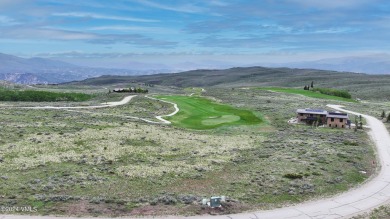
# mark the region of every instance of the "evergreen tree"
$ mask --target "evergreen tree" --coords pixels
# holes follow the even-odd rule
[[[355,131],[357,131],[358,127],[357,116],[355,116]]]
[[[390,113],[389,113],[387,118],[387,122],[390,122]]]
[[[386,117],[386,114],[384,110],[383,109],[381,116],[382,119]]]
[[[311,84],[311,88],[314,88],[314,81],[312,81]]]

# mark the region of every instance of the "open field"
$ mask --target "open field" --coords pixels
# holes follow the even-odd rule
[[[291,88],[270,87],[262,87],[260,88],[256,88],[256,89],[273,91],[276,92],[281,92],[293,94],[297,94],[313,98],[325,99],[332,100],[336,100],[350,102],[356,102],[356,101],[351,99],[340,97],[328,95],[317,92],[310,91],[301,89]]]
[[[199,97],[177,96],[157,96],[159,99],[166,100],[176,103],[180,109],[179,113],[172,117],[167,118],[176,125],[182,127],[201,130],[206,129],[211,129],[222,126],[227,125],[257,125],[262,123],[262,120],[254,115],[251,111],[239,109],[236,109],[230,106],[217,103],[211,101],[211,100]]]
[[[75,111],[53,110],[13,109],[3,106],[13,104],[5,101],[0,106],[0,162],[0,179],[2,186],[0,205],[7,206],[31,205],[38,208],[37,214],[92,215],[151,215],[177,214],[190,215],[208,213],[215,214],[237,212],[252,209],[267,209],[334,194],[348,189],[362,182],[374,173],[376,166],[372,164],[375,158],[371,143],[364,131],[329,129],[287,124],[287,120],[295,116],[295,109],[304,107],[325,108],[327,103],[342,104],[361,110],[365,108],[365,103],[351,103],[325,99],[307,98],[303,96],[252,89],[247,90],[241,89],[209,88],[201,94],[214,101],[203,98],[172,95],[166,92],[162,96],[176,100],[183,111],[188,110],[188,117],[199,111],[190,104],[202,105],[208,117],[200,119],[206,124],[197,123],[212,129],[196,130],[166,125],[152,125],[126,117],[132,115],[153,119],[157,115],[169,114],[174,111],[172,105],[138,96],[128,104],[114,108]],[[199,203],[201,199],[214,195],[228,195],[229,205],[224,211],[218,212],[202,207]],[[236,125],[234,113],[242,111],[262,115],[264,119],[262,125]],[[122,99],[120,94],[101,95],[96,101]],[[213,120],[232,122],[227,126]],[[29,105],[45,105],[49,103],[23,103]],[[78,103],[66,103],[73,106]],[[214,118],[216,112],[220,118]]]

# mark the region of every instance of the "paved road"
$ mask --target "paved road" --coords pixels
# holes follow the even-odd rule
[[[390,201],[390,137],[388,131],[381,121],[371,116],[363,115],[371,129],[369,133],[377,148],[378,157],[380,161],[381,168],[378,174],[369,181],[359,187],[333,197],[319,200],[302,203],[294,206],[265,211],[260,211],[230,215],[214,216],[199,216],[189,217],[189,219],[198,219],[196,218],[206,219],[210,218],[215,219],[299,219],[322,219],[349,218],[353,216],[370,210]],[[36,219],[40,218],[47,219],[52,219],[57,217],[46,216],[42,217],[2,215],[0,219]],[[327,105],[337,110],[359,115],[358,113],[342,109],[340,106],[334,105]],[[184,217],[173,216],[169,217],[160,217],[175,219]],[[78,219],[76,218],[67,218],[70,219]]]

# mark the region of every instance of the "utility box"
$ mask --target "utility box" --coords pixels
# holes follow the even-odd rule
[[[210,200],[210,207],[220,207],[221,205],[221,197],[211,197]]]

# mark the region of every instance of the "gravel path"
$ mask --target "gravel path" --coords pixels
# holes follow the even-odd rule
[[[113,107],[127,104],[133,98],[137,96],[138,95],[131,95],[133,96],[128,96],[117,102],[113,102],[101,103],[101,105],[89,106],[83,106],[65,107],[46,106],[40,107],[21,107],[19,108],[30,109],[91,109],[102,108]]]
[[[124,105],[130,102],[132,98],[136,97],[138,95],[132,95],[126,97],[120,101],[116,102],[113,102],[101,103],[101,105],[89,106],[82,106],[64,107],[48,106],[26,107],[19,107],[17,108],[28,109],[61,109],[69,111],[77,112],[82,113],[93,113],[95,112],[91,112],[77,111],[77,109],[96,109],[101,108],[114,107],[122,105]],[[171,122],[162,118],[163,117],[169,117],[175,115],[179,110],[177,104],[170,102],[150,97],[146,96],[147,98],[167,103],[171,104],[174,106],[175,110],[174,112],[167,115],[157,116],[156,115],[156,119],[160,121],[160,122],[153,121],[148,119],[132,116],[122,116],[124,117],[132,119],[136,119],[144,121],[148,123],[157,124],[171,124]],[[110,115],[112,114],[102,113],[100,114],[104,115]]]
[[[339,105],[327,105],[330,107],[339,111],[343,111],[351,114],[362,115],[366,120],[370,129],[369,134],[376,146],[381,168],[378,174],[365,183],[358,187],[346,192],[333,197],[319,200],[306,202],[292,206],[266,211],[258,211],[231,215],[211,216],[207,215],[201,216],[188,217],[172,216],[159,218],[169,218],[174,219],[183,218],[196,219],[194,218],[229,219],[282,219],[322,219],[345,218],[349,218],[355,215],[366,212],[386,203],[390,200],[390,137],[386,128],[382,122],[373,117],[342,109]],[[40,218],[47,219],[54,219],[57,217],[49,216],[41,216],[37,217],[33,216],[0,215],[0,219],[36,219]],[[77,219],[77,217],[66,217],[69,219]]]

